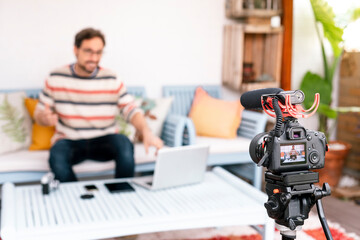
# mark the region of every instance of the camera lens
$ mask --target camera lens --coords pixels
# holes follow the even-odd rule
[[[260,133],[256,135],[252,140],[249,147],[249,152],[252,159],[256,164],[259,162],[264,155],[265,153],[265,149],[263,145],[264,137],[267,136],[267,133]]]

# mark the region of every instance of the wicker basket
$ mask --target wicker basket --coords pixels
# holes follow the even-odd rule
[[[349,152],[350,148],[351,150],[351,145],[345,142],[339,141],[333,141],[328,145],[330,145],[329,150],[326,154],[325,157],[325,167],[322,169],[318,170],[319,174],[319,182],[321,186],[324,182],[330,183],[328,184],[333,187],[337,186],[338,183],[342,175],[342,172],[346,157]],[[340,144],[345,146],[345,148],[343,149],[332,149],[331,146],[333,144]]]

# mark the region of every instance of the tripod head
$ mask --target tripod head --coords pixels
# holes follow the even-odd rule
[[[270,172],[265,172],[266,192],[268,196],[268,201],[264,204],[270,218],[276,219],[276,223],[287,227],[291,230],[295,230],[296,227],[304,225],[304,220],[308,218],[309,212],[319,199],[326,196],[329,196],[331,192],[329,185],[325,182],[321,190],[312,184],[318,181],[318,173],[309,171],[285,173],[277,175]]]

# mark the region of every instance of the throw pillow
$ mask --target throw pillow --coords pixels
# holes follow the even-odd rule
[[[135,140],[136,130],[131,124],[126,122],[122,117],[123,116],[117,115],[115,118],[117,127],[118,129],[118,133],[127,136],[130,140],[130,141],[134,142]]]
[[[216,137],[223,138],[235,138],[237,134],[236,133],[240,123],[241,119],[241,115],[243,108],[239,101],[226,101],[219,99],[214,98],[209,95],[202,87],[198,87],[195,92],[194,98],[189,115],[193,122],[196,130],[197,135],[202,136]]]
[[[145,119],[149,127],[153,134],[159,137],[161,136],[161,131],[166,117],[170,109],[173,100],[173,96],[168,98],[151,99],[149,98],[136,98],[136,102],[137,106],[141,108],[144,113]],[[137,140],[135,136],[136,132],[135,128],[129,123],[127,123],[120,116],[116,117],[119,133],[123,134],[129,137],[130,140],[135,141]]]
[[[161,133],[164,122],[167,115],[170,109],[173,99],[173,97],[167,97],[169,98],[150,99],[146,98],[142,99],[140,107],[144,112],[144,115],[147,123],[149,127],[153,134],[159,137],[161,137]]]
[[[4,93],[0,94],[0,137],[1,141],[0,148],[0,154],[17,150],[22,149],[28,147],[30,143],[31,125],[31,120],[29,116],[26,111],[24,104],[24,100],[26,96],[25,92],[16,92],[14,93]]]
[[[38,124],[34,121],[34,112],[39,99],[27,98],[25,100],[25,105],[33,121],[32,130],[31,144],[29,148],[29,150],[46,150],[51,148],[51,139],[55,132],[55,127],[42,126]]]

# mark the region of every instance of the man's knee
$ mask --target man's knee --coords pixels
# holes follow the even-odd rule
[[[69,158],[71,151],[71,147],[67,140],[59,140],[51,147],[50,152],[50,163],[52,162],[57,163],[66,161],[70,160],[67,158]]]
[[[72,168],[71,159],[72,153],[71,146],[67,140],[58,140],[60,141],[56,142],[50,150],[50,154],[49,163],[51,170],[55,175],[55,178],[61,181],[61,182],[76,181],[76,178],[73,172]]]
[[[127,151],[133,152],[133,144],[129,139],[127,136],[121,134],[117,134],[113,136],[114,138],[114,144],[117,148],[118,149],[122,149],[123,151]]]
[[[113,143],[116,149],[116,152],[120,159],[124,161],[124,160],[133,161],[134,155],[134,147],[131,141],[125,135],[117,134],[113,136],[114,140]]]

